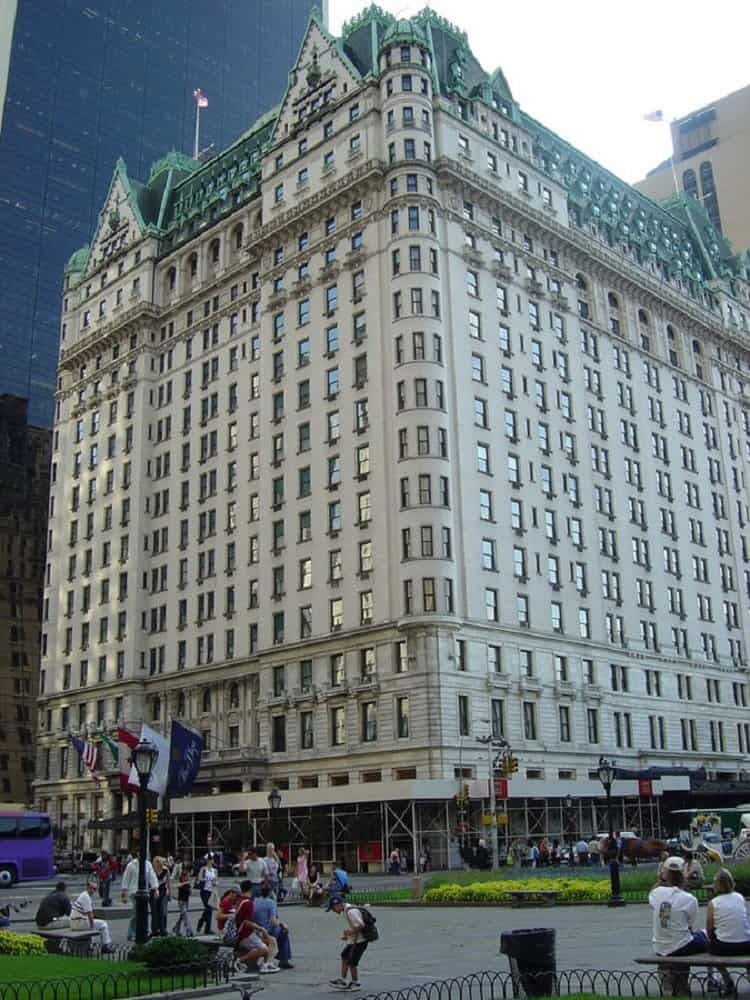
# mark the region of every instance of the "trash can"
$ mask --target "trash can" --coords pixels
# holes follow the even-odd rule
[[[508,931],[501,934],[500,951],[508,957],[515,990],[520,984],[527,996],[552,996],[556,993],[555,977],[556,971],[555,930],[547,928],[533,928]]]

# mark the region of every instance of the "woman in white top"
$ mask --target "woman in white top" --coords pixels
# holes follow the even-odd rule
[[[693,895],[684,891],[684,861],[678,857],[669,857],[662,864],[661,884],[657,884],[649,894],[649,902],[653,910],[653,940],[654,950],[657,955],[685,956],[708,950],[708,940],[705,933],[694,929],[698,914],[698,903]]]
[[[212,933],[211,929],[213,910],[218,907],[218,902],[216,888],[218,873],[214,865],[213,855],[209,853],[204,860],[204,864],[200,870],[197,880],[197,884],[204,909],[199,919],[196,929],[196,933],[200,934],[202,930],[208,935]]]
[[[750,955],[750,926],[745,898],[735,890],[735,883],[730,871],[720,868],[713,881],[714,895],[707,907],[706,926],[709,942],[709,949],[712,953],[729,956]]]

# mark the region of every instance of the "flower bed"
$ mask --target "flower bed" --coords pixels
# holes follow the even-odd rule
[[[610,896],[610,879],[581,879],[556,877],[554,878],[532,878],[519,880],[481,881],[465,884],[447,883],[427,890],[424,894],[424,901],[433,903],[495,902],[499,903],[511,901],[510,893],[516,891],[554,891],[559,893],[559,902],[606,902]]]

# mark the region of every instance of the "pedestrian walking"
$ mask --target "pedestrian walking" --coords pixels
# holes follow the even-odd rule
[[[199,872],[196,883],[204,909],[198,921],[196,933],[200,934],[202,927],[207,935],[212,933],[212,918],[213,912],[217,907],[218,902],[216,889],[218,874],[214,864],[213,855],[209,854],[205,858],[204,863]]]
[[[132,858],[127,865],[123,874],[121,885],[121,898],[123,903],[130,901],[131,909],[131,916],[126,939],[131,942],[135,937],[135,918],[136,893],[138,888],[139,874],[139,862],[138,858]],[[146,860],[145,869],[146,887],[149,892],[155,891],[158,887],[158,882],[151,862]]]
[[[364,907],[357,907],[346,903],[341,895],[332,895],[326,911],[333,910],[336,914],[343,915],[347,925],[342,934],[345,945],[341,953],[341,975],[337,978],[330,980],[330,985],[339,991],[360,989],[359,970],[359,963],[371,940],[377,940],[378,934],[375,924],[375,917]]]
[[[183,866],[179,876],[179,882],[177,890],[177,897],[179,916],[176,924],[172,931],[174,935],[178,936],[193,937],[193,932],[189,920],[189,904],[191,893],[191,875],[189,866]]]
[[[111,894],[111,890],[114,879],[117,872],[117,862],[115,858],[111,856],[107,850],[102,849],[99,856],[94,863],[93,867],[93,871],[97,878],[98,882],[98,889],[102,902],[102,906],[107,907],[112,906]]]

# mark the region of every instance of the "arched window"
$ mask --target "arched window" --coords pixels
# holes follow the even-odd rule
[[[576,276],[576,284],[578,289],[582,291],[586,291],[588,287],[587,279],[579,272]]]
[[[176,713],[180,717],[184,717],[186,713],[186,698],[184,692],[180,691],[178,695]]]
[[[197,252],[191,253],[189,258],[188,267],[189,273],[191,277],[196,277],[198,272],[198,256]]]
[[[202,697],[202,711],[205,713],[209,713],[211,710],[211,692],[209,688],[204,690]]]
[[[670,342],[673,342],[675,338],[675,334],[674,329],[671,324],[667,324],[666,331],[667,333],[667,337]]]
[[[712,223],[719,232],[721,232],[721,223],[719,209],[718,196],[716,190],[712,165],[709,161],[704,161],[700,166],[699,170],[703,202],[706,211]]]
[[[177,277],[177,272],[176,267],[173,266],[168,269],[167,276],[167,289],[170,291],[174,291],[176,287]]]
[[[159,697],[153,697],[151,704],[151,717],[152,721],[156,721],[160,719],[161,711],[161,702]]]
[[[647,326],[649,325],[649,319],[648,314],[642,308],[638,310],[638,320],[642,325]]]
[[[611,309],[619,310],[620,306],[618,296],[614,293],[610,291],[608,294],[608,304]]]
[[[229,702],[230,708],[234,709],[239,708],[240,701],[239,694],[239,687],[237,683],[232,683],[229,692]]]
[[[236,250],[240,250],[242,246],[244,234],[244,226],[240,223],[233,229],[233,245]]]
[[[698,194],[695,170],[689,169],[683,172],[682,178],[684,191],[690,196],[698,200]]]
[[[218,238],[211,240],[209,251],[210,255],[210,259],[213,264],[218,264],[220,257],[220,242]]]
[[[693,338],[692,345],[692,349],[693,353],[699,356],[702,354],[702,348],[700,342]]]

